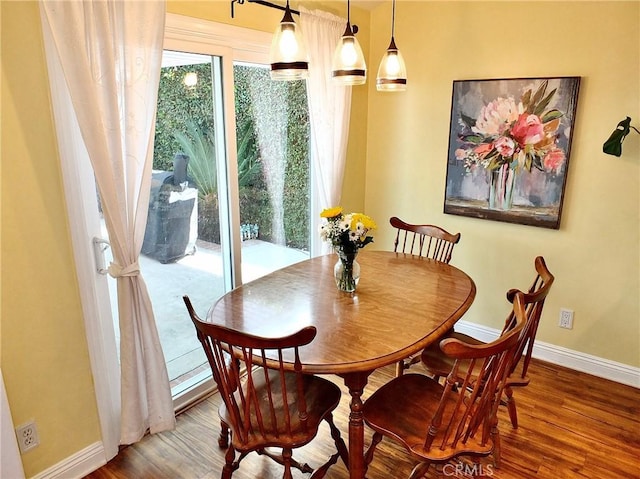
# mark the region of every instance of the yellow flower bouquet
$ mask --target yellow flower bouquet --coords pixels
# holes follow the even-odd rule
[[[320,215],[324,220],[320,227],[320,235],[323,241],[330,243],[333,249],[340,258],[334,269],[337,288],[347,292],[354,292],[359,278],[360,267],[356,260],[357,251],[373,241],[373,237],[368,233],[377,227],[376,223],[368,216],[360,213],[344,213],[342,207],[337,206],[323,210]]]

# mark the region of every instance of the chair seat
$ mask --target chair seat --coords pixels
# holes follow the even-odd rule
[[[523,387],[528,385],[530,381],[530,380],[529,376],[523,376],[520,374],[516,374],[511,377],[509,377],[506,384],[510,387]]]
[[[373,430],[394,438],[399,442],[418,459],[433,461],[443,461],[467,453],[472,454],[489,455],[493,449],[493,443],[490,438],[483,444],[476,438],[469,438],[465,441],[460,440],[455,447],[448,446],[441,448],[443,441],[443,432],[447,430],[445,426],[436,435],[431,448],[425,449],[425,440],[426,436],[443,394],[444,387],[435,380],[421,374],[404,374],[378,389],[365,403],[363,409],[364,420]],[[457,395],[452,395],[446,403],[443,416],[447,418],[455,406]]]
[[[450,372],[454,362],[453,359],[443,354],[440,348],[439,342],[432,344],[424,349],[421,354],[421,361],[427,368],[429,372],[437,378],[446,376]],[[451,338],[458,339],[468,344],[479,345],[485,344],[485,343],[465,334],[453,331],[447,335],[442,339]]]
[[[237,435],[232,435],[232,442],[237,451],[250,451],[255,449],[258,444],[268,447],[273,446],[296,448],[304,445],[311,441],[316,435],[321,421],[332,411],[336,408],[340,400],[341,392],[338,386],[323,378],[311,375],[303,376],[307,413],[306,428],[302,425],[299,419],[297,384],[297,375],[293,373],[284,373],[287,395],[287,403],[283,402],[282,393],[272,393],[273,409],[271,408],[263,369],[256,369],[252,375],[255,392],[259,400],[262,423],[261,431],[256,410],[251,411],[251,423],[249,427],[249,436],[246,442],[242,442]],[[278,370],[271,370],[268,375],[272,391],[282,391],[280,374]],[[219,417],[226,424],[232,425],[232,417],[224,403],[219,408]],[[291,424],[291,432],[287,434],[285,421],[281,418],[285,416],[285,404],[288,407]],[[275,427],[271,417],[278,417]],[[242,388],[246,394],[246,380]],[[239,391],[235,395],[239,403]],[[267,443],[271,440],[272,444]]]

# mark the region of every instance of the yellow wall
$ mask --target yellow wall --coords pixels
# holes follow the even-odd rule
[[[375,237],[378,249],[391,247],[392,235],[387,218],[396,215],[410,222],[436,223],[463,236],[453,255],[453,263],[469,273],[477,283],[478,295],[465,320],[500,329],[508,307],[503,293],[512,287],[526,288],[532,279],[534,256],[543,255],[557,279],[547,303],[538,335],[538,340],[636,367],[640,366],[640,321],[639,300],[640,135],[633,133],[626,138],[622,158],[602,154],[602,145],[619,121],[629,115],[640,128],[640,2],[404,2],[396,6],[396,41],[407,62],[409,89],[403,93],[378,93],[370,82],[366,196],[366,211],[384,225]],[[452,87],[452,80],[548,76],[582,76],[560,230],[552,230],[442,214],[443,207]],[[371,30],[389,32],[390,8],[380,7],[372,12]],[[562,330],[556,325],[561,306],[575,310],[574,330]],[[379,55],[369,63],[378,62],[389,41],[388,36],[376,35],[370,49]]]
[[[2,204],[2,230],[1,365],[15,426],[32,419],[36,420],[41,446],[23,455],[25,473],[30,477],[101,439],[86,339],[61,181],[61,175],[51,117],[47,78],[37,2],[2,2],[1,48],[2,66],[1,102]]]
[[[385,218],[397,214],[409,220],[439,223],[463,235],[453,261],[477,281],[478,297],[467,319],[498,328],[506,311],[501,292],[512,286],[526,286],[530,279],[534,255],[543,254],[557,279],[540,332],[541,340],[633,366],[640,366],[638,283],[640,135],[631,135],[626,142],[623,158],[602,155],[601,144],[624,115],[639,120],[639,11],[637,2],[614,3],[398,2],[396,38],[409,66],[409,90],[401,94],[377,94],[373,81],[381,55],[389,41],[389,7],[386,2],[371,13],[353,7],[351,20],[361,26],[360,40],[369,59],[369,84],[354,88],[351,130],[343,203],[347,209],[364,209],[381,224],[373,247],[388,248],[392,240]],[[1,104],[2,203],[0,256],[2,260],[0,326],[0,360],[15,424],[34,418],[38,424],[42,445],[22,457],[29,477],[63,460],[100,439],[99,428],[58,159],[52,123],[37,3],[1,2],[2,67]],[[442,208],[452,79],[526,76],[578,75],[583,77],[561,229],[557,231],[443,215]],[[168,2],[168,11],[270,31],[281,15],[256,5],[236,6],[236,20],[229,19],[229,2]],[[555,325],[559,306],[576,309],[574,331],[559,330]],[[344,16],[344,2],[303,2],[311,8],[323,8]]]

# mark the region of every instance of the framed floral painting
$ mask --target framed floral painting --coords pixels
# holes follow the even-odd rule
[[[580,77],[557,77],[453,81],[453,88],[444,209],[444,213],[557,229],[559,229],[580,80]]]

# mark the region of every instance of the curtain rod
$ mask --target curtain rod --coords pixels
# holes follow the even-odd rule
[[[245,2],[250,3],[254,3],[276,9],[283,11],[285,11],[286,7],[264,0],[231,0],[231,18],[234,18],[234,4],[237,3],[240,5],[244,4]],[[352,30],[354,34],[358,33],[358,25],[352,25]],[[300,11],[289,8],[290,12],[296,15],[300,15]]]
[[[231,0],[231,17],[234,18],[234,4],[237,3],[241,5],[245,3],[245,2],[250,3],[254,3],[273,8],[283,11],[285,11],[285,7],[270,2],[265,0]],[[290,8],[290,13],[298,15],[301,13],[298,11]]]

